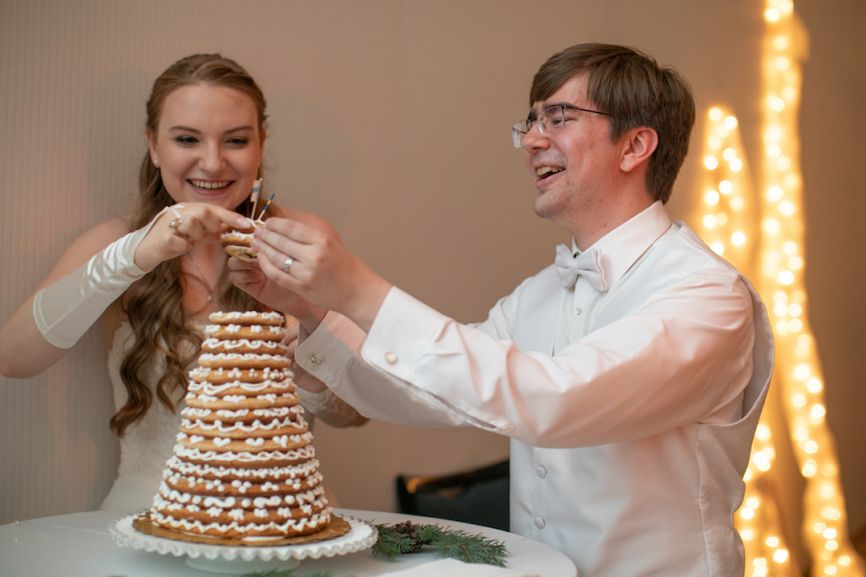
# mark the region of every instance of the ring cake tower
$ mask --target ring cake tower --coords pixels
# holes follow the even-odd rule
[[[173,456],[168,460],[161,484],[150,512],[150,521],[158,527],[183,536],[267,545],[270,541],[316,533],[328,526],[331,517],[309,432],[292,378],[286,346],[281,343],[285,337],[284,318],[280,313],[243,312],[218,312],[210,315],[198,367],[191,370],[185,406]]]

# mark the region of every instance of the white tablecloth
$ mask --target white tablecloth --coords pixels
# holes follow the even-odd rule
[[[133,550],[116,546],[109,536],[108,525],[122,516],[114,512],[97,511],[37,519],[0,526],[0,574],[4,577],[44,577],[56,575],[67,577],[99,577],[103,576],[144,577],[213,577],[217,574],[187,566],[185,558]],[[572,562],[562,554],[543,544],[509,533],[469,524],[390,513],[340,509],[337,513],[376,523],[393,523],[409,520],[420,523],[435,523],[504,541],[509,551],[508,568],[517,572],[544,577],[578,577]],[[371,577],[407,569],[436,561],[436,557],[430,553],[406,555],[394,563],[376,558],[367,550],[343,556],[324,559],[305,559],[294,571],[299,575],[327,570],[333,577]]]

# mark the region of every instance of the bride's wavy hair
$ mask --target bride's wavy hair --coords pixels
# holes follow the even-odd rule
[[[201,335],[187,325],[187,317],[182,305],[185,283],[178,258],[162,263],[129,288],[122,299],[122,308],[129,321],[135,342],[120,364],[120,374],[128,394],[127,403],[112,416],[110,428],[121,437],[130,425],[143,418],[153,403],[154,392],[146,385],[146,372],[158,355],[164,356],[165,365],[155,386],[155,394],[161,404],[173,412],[186,391],[186,369],[199,353],[202,341]],[[147,116],[146,127],[151,134],[156,134],[164,100],[172,91],[185,86],[200,84],[233,88],[249,96],[257,109],[259,134],[264,135],[266,101],[262,92],[252,77],[237,63],[218,54],[195,54],[175,62],[156,79],[146,106]],[[159,171],[148,152],[144,154],[139,173],[139,204],[130,221],[130,230],[136,230],[146,225],[164,208],[175,203],[165,188]],[[257,310],[262,307],[247,294],[221,278],[217,286],[225,287],[219,293],[219,305],[230,310]],[[250,211],[246,200],[235,209],[244,214]]]

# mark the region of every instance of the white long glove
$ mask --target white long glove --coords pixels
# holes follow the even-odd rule
[[[33,314],[36,326],[48,342],[59,348],[72,348],[108,307],[134,282],[146,274],[134,262],[135,249],[162,213],[160,213],[147,225],[120,238],[95,255],[86,263],[66,276],[39,291],[33,299]]]

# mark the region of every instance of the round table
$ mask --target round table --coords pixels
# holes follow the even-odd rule
[[[0,526],[0,575],[7,577],[45,577],[49,575],[63,575],[67,577],[120,576],[129,577],[213,577],[218,574],[194,568],[185,563],[185,558],[133,550],[117,546],[109,536],[108,525],[129,513],[97,511],[36,519]],[[509,550],[508,566],[511,570],[541,577],[577,577],[577,572],[573,563],[561,553],[543,544],[511,533],[464,523],[384,512],[338,509],[336,513],[374,523],[394,523],[410,520],[417,523],[434,523],[503,541]],[[372,577],[432,562],[437,559],[431,552],[401,556],[395,563],[376,558],[367,550],[342,556],[323,559],[306,559],[294,570],[299,576],[324,570],[334,577]]]

